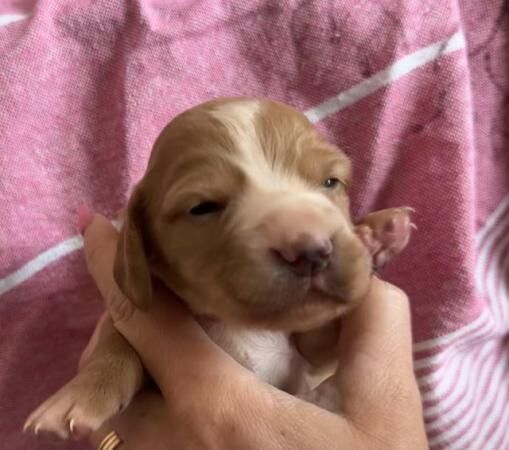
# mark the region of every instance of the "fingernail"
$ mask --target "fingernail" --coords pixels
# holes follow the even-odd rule
[[[83,205],[79,207],[78,212],[78,227],[81,234],[84,234],[85,229],[89,226],[92,221],[93,217],[93,214],[90,208],[86,205]]]

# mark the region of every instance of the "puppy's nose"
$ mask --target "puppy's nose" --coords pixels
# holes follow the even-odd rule
[[[320,272],[326,269],[329,263],[332,251],[332,241],[328,238],[324,238],[307,234],[301,234],[295,239],[284,243],[274,250],[283,262],[299,276],[309,276]]]

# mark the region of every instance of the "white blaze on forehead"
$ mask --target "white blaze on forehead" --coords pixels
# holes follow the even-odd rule
[[[234,151],[234,161],[242,170],[249,180],[252,188],[257,188],[268,191],[302,188],[306,185],[298,174],[292,172],[295,168],[279,166],[274,166],[274,162],[268,160],[257,132],[257,119],[264,113],[262,102],[257,100],[242,100],[220,105],[211,111],[211,115],[222,122],[226,128],[235,146]],[[295,131],[287,130],[288,134]]]
[[[234,101],[215,107],[210,114],[225,126],[236,147],[234,150],[242,159],[255,157],[261,151],[260,147],[259,139],[256,132],[256,121],[262,109],[261,101],[253,100],[242,100],[240,101]]]
[[[284,166],[283,159],[276,165],[266,157],[267,152],[262,148],[263,143],[257,133],[257,119],[264,113],[262,102],[246,100],[220,105],[210,113],[225,126],[235,147],[233,151],[233,161],[241,169],[248,179],[248,187],[239,203],[235,218],[230,224],[237,232],[254,229],[272,212],[276,210],[317,210],[326,216],[336,217],[338,211],[327,196],[311,186],[300,176],[295,165],[291,167]],[[280,130],[280,133],[295,133],[296,129]],[[293,151],[298,149],[286,148],[280,151]],[[289,135],[289,142],[294,140]]]

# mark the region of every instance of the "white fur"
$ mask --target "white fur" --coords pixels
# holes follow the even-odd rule
[[[268,383],[280,388],[284,388],[290,380],[297,361],[298,355],[290,343],[288,335],[282,332],[272,332],[263,330],[249,329],[225,324],[221,322],[205,323],[201,322],[203,327],[212,340],[243,366],[256,373],[259,378]]]

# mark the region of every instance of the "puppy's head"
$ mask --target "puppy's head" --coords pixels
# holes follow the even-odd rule
[[[146,173],[129,202],[127,216],[115,263],[115,276],[123,292],[140,307],[146,305],[151,295],[151,275],[160,279],[187,303],[194,313],[214,317],[224,321],[295,331],[312,328],[345,312],[365,294],[371,271],[371,259],[366,248],[355,234],[349,213],[347,190],[350,180],[350,163],[344,154],[321,138],[305,116],[287,106],[271,101],[241,98],[213,101],[196,107],[180,115],[169,124],[156,141]]]

